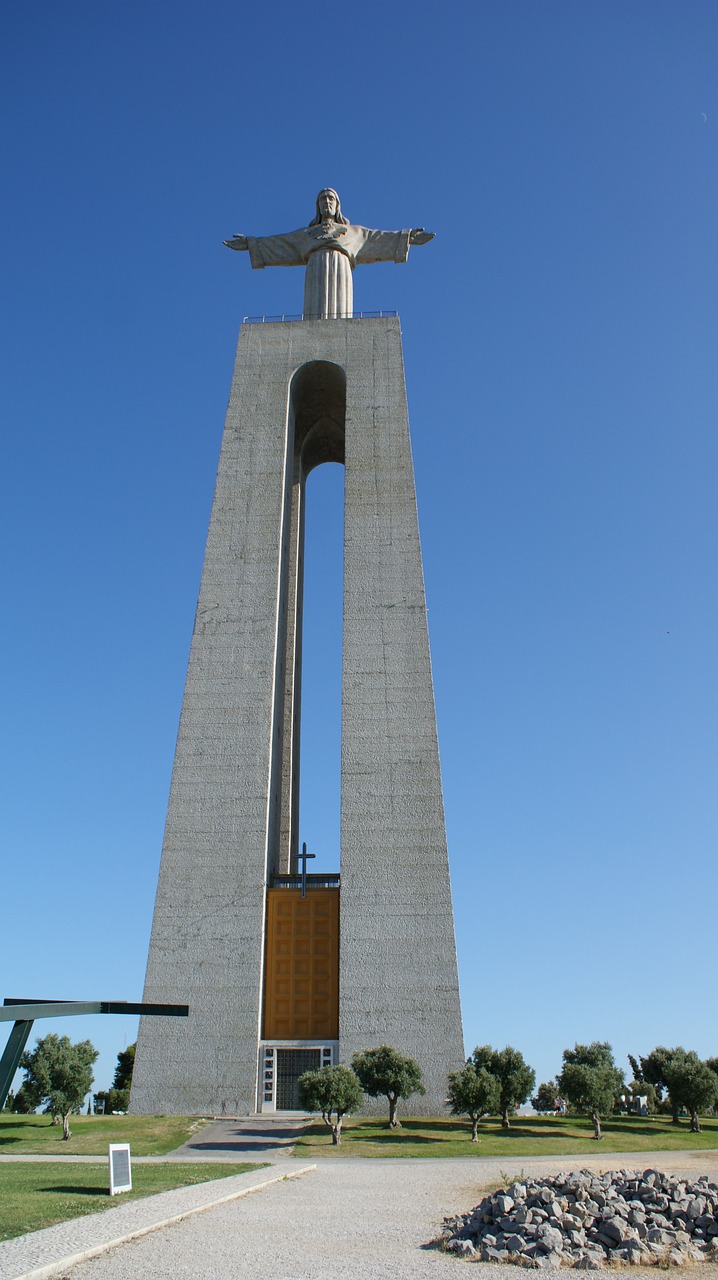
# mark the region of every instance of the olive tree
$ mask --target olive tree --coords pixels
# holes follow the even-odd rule
[[[624,1079],[623,1072],[615,1066],[611,1045],[606,1042],[594,1042],[587,1046],[576,1044],[573,1050],[567,1049],[563,1052],[564,1066],[557,1080],[560,1092],[565,1095],[576,1110],[591,1116],[596,1141],[602,1139],[600,1119],[602,1114],[610,1113],[613,1109],[617,1095],[622,1087]]]
[[[38,1042],[32,1053],[24,1052],[19,1063],[26,1075],[22,1088],[33,1108],[45,1102],[44,1113],[62,1118],[64,1141],[72,1137],[68,1119],[72,1113],[80,1110],[83,1101],[93,1082],[92,1067],[99,1053],[88,1039],[72,1045],[68,1036],[59,1037],[52,1032]]]
[[[509,1114],[527,1101],[535,1084],[535,1070],[527,1064],[521,1052],[509,1046],[501,1050],[494,1050],[488,1045],[475,1047],[470,1060],[477,1070],[485,1069],[498,1080],[500,1091],[500,1109],[502,1127],[506,1128],[510,1127]]]
[[[672,1103],[678,1109],[685,1107],[691,1117],[690,1132],[701,1133],[699,1112],[711,1111],[718,1099],[718,1078],[707,1062],[702,1062],[694,1051],[682,1051],[680,1055],[675,1055],[668,1069],[666,1081]]]
[[[424,1094],[421,1069],[415,1060],[405,1056],[389,1046],[382,1046],[353,1055],[352,1067],[365,1093],[371,1097],[385,1096],[389,1103],[389,1128],[401,1127],[396,1113],[399,1099],[407,1099],[415,1093]]]
[[[298,1080],[301,1105],[308,1111],[319,1111],[325,1124],[332,1130],[332,1145],[341,1145],[341,1129],[343,1117],[357,1110],[361,1105],[363,1100],[362,1089],[354,1072],[342,1065],[324,1067],[303,1073]]]
[[[478,1070],[470,1060],[462,1070],[449,1075],[448,1099],[453,1115],[460,1116],[467,1115],[471,1121],[471,1142],[478,1142],[478,1124],[483,1115],[498,1113],[500,1106],[500,1082],[483,1067]]]
[[[640,1075],[635,1076],[638,1080],[642,1078],[656,1089],[659,1102],[664,1090],[668,1093],[668,1101],[672,1116],[672,1123],[676,1125],[680,1123],[679,1114],[680,1104],[671,1091],[670,1079],[679,1063],[685,1058],[686,1052],[681,1046],[670,1048],[663,1046],[657,1046],[645,1057],[640,1058]],[[634,1066],[634,1059],[630,1060]]]
[[[710,1077],[700,1068],[704,1067],[714,1075],[716,1059],[709,1059],[703,1064],[695,1052],[679,1046],[672,1048],[657,1046],[644,1058],[639,1059],[644,1079],[654,1085],[659,1093],[664,1089],[667,1093],[673,1124],[680,1124],[680,1109],[685,1108],[691,1115],[691,1131],[700,1132],[698,1117],[698,1112],[712,1109],[718,1099],[712,1100]]]

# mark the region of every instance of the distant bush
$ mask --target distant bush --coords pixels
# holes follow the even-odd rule
[[[539,1084],[536,1094],[530,1100],[532,1106],[537,1113],[544,1113],[556,1111],[556,1100],[559,1092],[557,1082],[553,1079],[547,1082],[543,1082]]]
[[[98,1102],[104,1102],[104,1113],[109,1114],[116,1112],[126,1112],[129,1105],[129,1101],[130,1091],[129,1087],[122,1089],[111,1087],[109,1091],[100,1091],[94,1094],[93,1097],[96,1112]]]

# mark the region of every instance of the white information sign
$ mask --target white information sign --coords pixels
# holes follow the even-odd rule
[[[110,1194],[114,1195],[120,1192],[132,1190],[130,1144],[109,1144],[109,1166]]]

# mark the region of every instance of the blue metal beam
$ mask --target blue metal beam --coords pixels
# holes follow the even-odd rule
[[[189,1005],[112,1001],[58,1001],[6,998],[0,1011],[0,1022],[15,1021],[0,1062],[0,1112],[4,1106],[6,1099],[26,1045],[35,1019],[97,1014],[136,1014],[154,1016],[167,1016],[188,1017]]]

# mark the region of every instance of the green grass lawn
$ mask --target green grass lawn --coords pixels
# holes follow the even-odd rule
[[[5,1164],[0,1165],[0,1240],[5,1240],[73,1218],[100,1211],[121,1203],[127,1198],[138,1199],[163,1191],[232,1176],[265,1166],[259,1164],[180,1164],[134,1165],[132,1169],[133,1190],[110,1198],[108,1187],[108,1169],[106,1164]]]
[[[516,1157],[593,1154],[628,1151],[647,1151],[718,1148],[718,1117],[701,1119],[702,1134],[691,1134],[687,1120],[677,1127],[664,1117],[614,1117],[602,1122],[604,1137],[600,1144],[593,1139],[591,1120],[574,1117],[529,1117],[517,1116],[506,1131],[495,1121],[482,1122],[479,1129],[480,1143],[472,1144],[469,1124],[455,1119],[403,1118],[401,1129],[391,1132],[381,1120],[351,1119],[344,1122],[341,1147],[332,1147],[330,1131],[321,1123],[311,1125],[296,1142],[295,1156],[305,1159],[320,1156],[416,1157],[497,1156],[509,1159]]]
[[[52,1126],[50,1116],[38,1115],[15,1115],[4,1112],[0,1114],[0,1154],[107,1155],[108,1143],[130,1142],[133,1155],[164,1155],[178,1147],[205,1122],[192,1117],[117,1115],[93,1117],[80,1115],[71,1117],[72,1138],[65,1142],[62,1137],[62,1125]]]

